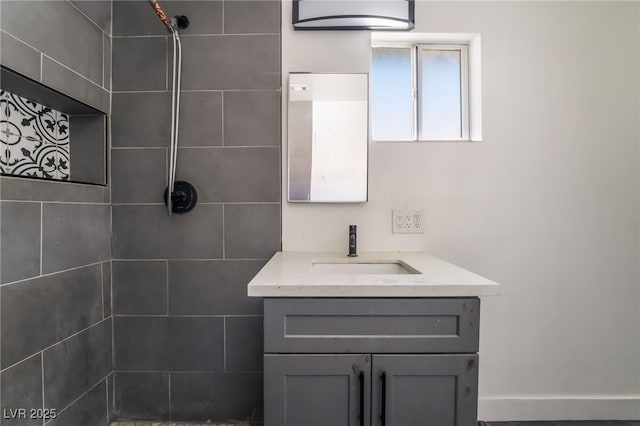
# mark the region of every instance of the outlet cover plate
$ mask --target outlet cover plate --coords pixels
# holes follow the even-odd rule
[[[392,209],[392,233],[411,234],[424,234],[424,210],[418,209]]]

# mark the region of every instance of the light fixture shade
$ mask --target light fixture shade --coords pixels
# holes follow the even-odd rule
[[[381,30],[408,31],[413,29],[415,23],[414,12],[415,8],[414,0],[293,0],[293,25],[296,30]]]

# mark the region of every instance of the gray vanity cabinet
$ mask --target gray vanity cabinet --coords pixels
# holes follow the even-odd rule
[[[266,421],[266,425],[333,426],[354,426],[369,423],[371,362],[369,355],[265,355],[265,407],[269,407]],[[359,421],[363,415],[363,423]]]
[[[264,366],[265,426],[475,426],[477,414],[477,399],[479,298],[375,299],[331,298],[277,298],[264,300]]]
[[[373,355],[372,381],[372,400],[379,411],[372,414],[372,426],[412,426],[423,425],[434,426],[475,425],[477,408],[477,354],[467,355]]]

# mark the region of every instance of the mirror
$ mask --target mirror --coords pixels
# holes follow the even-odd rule
[[[368,135],[368,74],[326,74],[293,73],[289,74],[288,104],[288,202],[329,202],[342,203],[367,201]]]

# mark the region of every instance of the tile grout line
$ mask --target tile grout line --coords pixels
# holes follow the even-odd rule
[[[53,58],[43,53],[42,52],[43,57],[45,57],[54,62],[60,66],[70,71],[84,80],[88,82],[105,92],[109,92],[106,89],[92,80],[73,69]]]
[[[103,319],[90,326],[76,332],[36,352],[29,354],[19,361],[15,363],[4,368],[0,369],[0,373],[4,372],[13,367],[25,361],[26,360],[35,356],[39,353],[43,353],[48,350],[82,333],[99,325],[108,319]]]
[[[105,87],[105,71],[104,73],[105,65],[105,45],[105,34],[103,31],[102,38],[102,67],[101,74],[102,72],[101,84],[104,89]]]
[[[227,373],[227,345],[226,326],[226,316],[223,316],[223,371]]]
[[[100,266],[101,286],[101,291],[102,311],[102,318],[105,319],[105,306],[104,289],[105,291],[104,282],[104,278],[103,265],[101,262]]]
[[[128,258],[124,259],[118,258],[111,259],[116,262],[161,262],[165,261],[180,262],[218,262],[247,261],[264,261],[269,260],[266,258],[230,258],[226,259],[218,258],[200,258],[196,259],[166,258]]]
[[[44,186],[48,185],[52,186],[55,184],[66,184],[72,186],[82,187],[87,188],[98,188],[107,187],[107,184],[100,184],[85,182],[81,182],[70,180],[55,180],[48,178],[44,178],[29,176],[21,176],[4,174],[0,176],[0,180],[15,181],[36,183],[37,182]],[[87,114],[87,116],[100,116],[105,114]]]
[[[44,231],[43,226],[43,218],[44,202],[40,202],[40,269],[39,276],[43,276],[43,235]]]
[[[40,53],[41,57],[40,64],[40,82],[42,82],[43,70],[43,58],[45,57],[56,63],[62,67],[81,77],[83,79],[89,82],[104,91],[108,91],[87,77],[83,75],[53,58],[47,55],[43,52],[21,39],[12,34],[0,29],[0,32],[6,34],[12,38],[24,44],[35,51]]]
[[[113,9],[114,1],[112,0],[110,2],[110,7],[111,19],[109,28],[110,30],[110,35],[109,33],[110,38],[113,38],[114,33],[113,29],[114,15]]]
[[[82,15],[93,24],[104,34],[102,35],[106,34],[105,30],[101,27],[91,18],[79,8],[72,2],[68,0],[66,1],[73,7]],[[114,22],[112,18],[111,23]],[[111,16],[113,17],[113,13]]]
[[[165,146],[152,146],[144,147],[130,146],[126,146],[124,147],[113,147],[110,149],[118,151],[137,150],[166,150],[169,148]]]
[[[169,415],[169,419],[172,420],[172,411],[171,392],[171,371],[169,371],[168,374],[168,395]]]
[[[105,203],[94,203],[81,201],[77,202],[71,201],[53,201],[31,200],[23,200],[3,199],[2,202],[21,203],[34,203],[34,204],[38,203],[49,204],[65,204],[82,205],[86,205],[105,206],[109,204]]]
[[[226,248],[225,227],[225,205],[223,202],[222,207],[222,259],[226,261]]]
[[[112,130],[111,132],[112,120],[110,115],[106,120],[107,132],[107,161],[108,163],[106,172],[107,177],[109,200],[109,224],[111,237],[109,246],[110,256],[109,264],[110,290],[109,294],[110,306],[111,330],[111,373],[112,377],[111,402],[111,412],[115,416],[115,394],[116,378],[114,372],[116,364],[115,341],[115,328],[114,305],[114,300],[113,296],[114,290],[113,281],[114,283],[113,273],[113,209],[112,204],[113,200],[112,191]],[[112,90],[113,74],[113,59],[111,59],[111,63],[110,80],[109,85]],[[111,10],[112,14],[111,29],[113,35],[113,1],[111,1]],[[111,58],[113,58],[113,44],[111,38],[110,45]],[[113,97],[111,93],[110,100],[110,109],[113,105]]]
[[[250,202],[227,203],[223,202],[210,202],[212,203],[202,202],[198,203],[199,205],[204,206],[268,206],[279,206],[280,203],[273,201],[259,201],[254,203]],[[167,206],[163,203],[115,203],[112,205],[117,207],[128,206],[132,207],[139,206]]]
[[[125,374],[129,373],[136,374],[143,374],[147,373],[152,374],[167,374],[171,373],[176,374],[228,374],[230,375],[235,374],[251,374],[262,373],[264,370],[235,370],[231,371],[217,370],[173,370],[169,371],[165,370],[114,370],[114,373],[121,373]],[[288,355],[286,354],[276,354],[279,355]],[[304,354],[307,355],[312,355],[310,354]]]
[[[193,149],[253,149],[251,148],[260,149],[279,149],[279,146],[275,145],[201,145],[197,146],[180,146],[178,150]],[[164,146],[116,146],[111,148],[114,150],[118,150],[122,151],[131,150],[138,150],[161,149],[167,149],[170,147]]]
[[[39,278],[47,277],[63,273],[77,270],[94,266],[101,264],[101,261],[89,264],[58,271],[31,277],[19,280],[6,283],[0,284],[0,287],[22,283],[28,281]]]
[[[107,375],[103,377],[86,391],[81,395],[71,402],[66,406],[60,410],[56,412],[56,418],[57,418],[65,411],[75,404],[81,399],[98,386],[103,382],[105,382],[105,387],[106,385],[106,378],[108,377],[108,373]],[[56,419],[52,419],[45,423],[45,425],[50,424]]]
[[[113,35],[114,33],[113,28],[114,16],[113,7],[114,1],[112,0],[110,2],[110,6],[111,19],[109,29],[109,45],[110,59],[109,82],[110,104],[110,113],[112,109],[113,99],[112,92],[113,86]],[[108,156],[110,161],[111,137],[111,133],[109,130],[109,137],[108,135],[109,143],[109,152]],[[109,122],[109,129],[111,129],[110,124]],[[108,172],[110,175],[110,170]]]
[[[197,34],[185,34],[181,37],[187,38],[210,37],[224,37],[228,38],[235,37],[251,37],[256,36],[254,37],[275,36],[280,37],[280,33],[261,32],[263,33],[219,33]],[[135,36],[138,37],[145,37],[143,36]]]
[[[41,368],[42,376],[41,380],[42,394],[42,405],[43,413],[46,408],[45,401],[45,377],[44,358],[44,350],[40,352],[41,362]],[[45,424],[45,416],[43,416],[42,423]]]
[[[112,371],[110,375],[112,380],[111,390],[110,395],[111,395],[110,402],[110,407],[112,418],[115,418],[115,390],[116,380],[114,372]]]
[[[113,376],[112,394],[112,398],[116,397],[115,396],[116,379],[115,374],[116,361],[115,344],[115,319],[116,317],[113,312],[113,307],[112,305],[111,326],[111,350],[112,360],[111,373]],[[115,402],[113,400],[111,405],[115,406]]]
[[[224,104],[225,92],[223,89],[221,92],[221,142],[221,146],[226,146],[225,139],[225,123]]]
[[[166,318],[170,316],[172,318],[258,318],[263,317],[263,315],[257,314],[174,314],[169,315],[165,314],[114,314],[112,318]]]
[[[236,92],[240,93],[247,92],[275,92],[280,93],[281,89],[277,88],[269,89],[230,89],[226,88],[214,89],[184,89],[180,88],[182,93],[199,93],[201,92],[206,93],[229,92]],[[166,90],[113,90],[112,93],[117,94],[137,94],[160,93],[169,93],[168,89]]]
[[[169,92],[169,46],[168,37],[164,36],[165,40],[165,71],[165,92]]]
[[[167,258],[166,263],[166,312],[167,316],[170,315],[169,308],[169,261]]]
[[[38,182],[44,184],[42,185],[64,184],[82,187],[87,188],[100,188],[107,187],[108,185],[85,183],[72,181],[68,181],[45,179],[41,178],[21,177],[17,177],[14,175],[1,175],[0,180],[4,180],[25,182]],[[93,116],[98,116],[101,114],[87,114]]]
[[[263,33],[214,33],[192,34],[181,34],[180,39],[187,38],[210,37],[214,38],[221,37],[231,38],[234,37],[256,37],[273,36],[280,37],[280,33],[261,32]],[[130,39],[155,38],[159,38],[163,37],[168,38],[168,36],[161,34],[147,34],[145,35],[112,35],[111,37],[115,39]]]
[[[106,413],[107,424],[109,424],[109,392],[108,379],[111,373],[107,375],[107,379],[105,383],[105,393],[106,411],[105,415]]]
[[[264,202],[198,202],[199,205],[217,206],[232,205],[280,205],[280,202],[262,201]],[[131,202],[127,203],[113,203],[112,206],[167,206],[163,203],[140,203]]]
[[[30,355],[11,365],[0,370],[0,373],[4,373],[4,372],[21,364],[29,360],[38,356],[42,351],[38,351]],[[1,420],[1,415],[0,418]]]

